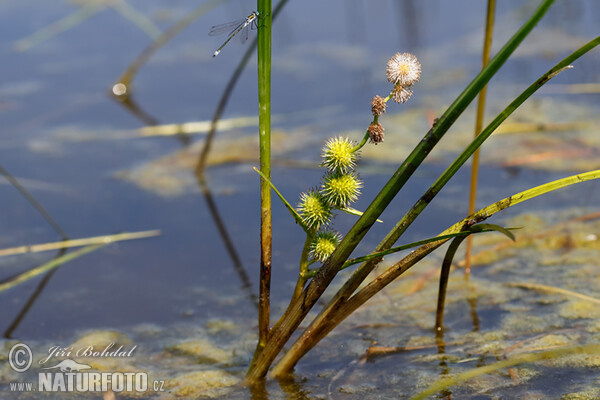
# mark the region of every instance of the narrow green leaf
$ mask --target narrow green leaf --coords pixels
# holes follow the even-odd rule
[[[440,275],[437,306],[435,327],[438,332],[442,330],[443,326],[443,316],[450,269],[453,260],[456,252],[461,243],[473,232],[468,232],[467,236],[458,237],[453,240],[447,250],[443,260]]]
[[[351,207],[344,207],[346,208],[341,208],[340,210],[348,214],[352,215],[359,216],[359,217],[363,215],[363,212],[360,211]],[[376,222],[383,223],[383,221],[379,219],[377,219]]]
[[[443,260],[440,274],[440,278],[438,294],[438,300],[436,314],[436,322],[435,327],[438,332],[443,329],[443,316],[450,269],[456,252],[462,241],[472,234],[477,233],[493,231],[499,232],[505,235],[514,241],[515,237],[509,229],[516,229],[514,228],[507,228],[494,224],[479,224],[470,226],[466,236],[457,237],[453,240],[448,248]]]
[[[306,233],[310,233],[310,230],[302,218],[299,214],[291,205],[273,184],[270,179],[265,176],[261,171],[254,167],[252,168],[270,185],[273,190],[283,203],[293,217]]]
[[[510,230],[520,229],[522,228],[507,228],[494,224],[477,224],[472,226],[469,230],[474,233],[478,232],[489,231],[496,231],[503,234],[509,238],[513,241],[517,240]]]

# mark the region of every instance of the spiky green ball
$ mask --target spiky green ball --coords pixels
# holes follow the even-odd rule
[[[327,204],[321,193],[311,190],[312,191],[305,192],[300,195],[300,201],[297,207],[297,210],[307,225],[312,229],[317,229],[322,226],[328,224],[331,218],[332,214],[331,206]]]
[[[326,203],[332,207],[339,208],[343,208],[349,206],[350,203],[355,202],[360,194],[362,183],[354,172],[345,174],[339,173],[328,173],[323,179],[321,188],[321,192]]]
[[[354,169],[358,158],[358,153],[351,150],[356,146],[349,138],[340,137],[334,138],[330,138],[326,143],[322,151],[322,157],[323,161],[322,165],[326,167],[331,172],[336,172],[345,173]]]
[[[311,254],[312,258],[317,260],[323,262],[330,256],[339,244],[341,240],[341,235],[334,231],[329,230],[325,231],[321,231],[316,234],[314,239],[311,245]]]

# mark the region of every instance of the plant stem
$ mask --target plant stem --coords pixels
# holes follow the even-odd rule
[[[271,39],[272,7],[271,0],[257,0],[257,8],[259,15],[259,27],[257,35],[258,59],[259,124],[260,170],[269,180],[271,176]],[[271,189],[268,181],[261,178],[260,182],[261,204],[261,251],[259,297],[259,313],[258,317],[259,337],[255,357],[267,343],[270,326],[270,291],[272,252],[272,225],[271,202]]]
[[[268,342],[259,357],[248,372],[246,379],[250,382],[262,379],[277,355],[336,275],[339,269],[378,218],[426,157],[481,89],[492,77],[542,17],[555,0],[544,0],[534,14],[513,36],[490,62],[463,91],[397,170],[354,225],[316,275],[307,286],[300,297],[292,304],[272,329]],[[366,270],[361,267],[342,288],[351,294],[367,275],[361,276]],[[287,368],[277,368],[273,375],[288,372]],[[391,247],[396,240],[392,240],[387,248]],[[386,250],[383,248],[376,251]],[[337,295],[334,301],[338,300]],[[309,336],[313,333],[309,331]]]
[[[488,0],[486,19],[486,26],[482,58],[482,69],[486,66],[490,58],[495,12],[495,0]],[[478,178],[480,152],[478,148],[474,153],[472,162],[469,198],[469,205],[468,214],[472,214],[475,210]],[[474,135],[476,136],[481,132],[483,125],[487,89],[487,85],[483,87],[478,97],[476,120]],[[467,240],[465,260],[465,273],[469,275],[471,262],[472,237],[468,236]]]
[[[300,260],[299,274],[296,286],[290,303],[294,302],[301,294],[304,287],[308,278],[310,277],[309,273],[309,269],[308,257],[310,252],[310,248],[315,236],[313,232],[307,233],[307,234]]]

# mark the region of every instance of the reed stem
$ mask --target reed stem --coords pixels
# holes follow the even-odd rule
[[[257,9],[259,14],[257,39],[258,57],[258,80],[260,170],[270,180],[271,174],[271,40],[272,6],[271,0],[257,0]],[[255,353],[255,359],[261,354],[269,336],[270,326],[270,293],[272,250],[272,223],[271,200],[271,188],[269,182],[261,177],[260,183],[261,203],[261,251],[259,291],[259,306],[258,319],[259,335],[257,347]],[[249,368],[253,368],[254,362]]]
[[[488,0],[486,19],[486,24],[482,57],[482,69],[486,66],[489,61],[491,51],[495,12],[495,0]],[[472,162],[471,171],[468,214],[472,214],[475,211],[478,179],[479,163],[480,152],[478,148],[474,153]],[[477,136],[483,128],[483,123],[485,111],[485,106],[487,90],[487,85],[483,87],[478,97],[477,110],[474,136]],[[465,273],[470,274],[472,243],[472,238],[470,235],[467,239],[465,259]]]

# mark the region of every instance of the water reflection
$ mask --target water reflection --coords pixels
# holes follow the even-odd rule
[[[470,316],[471,316],[473,326],[472,331],[477,333],[480,329],[480,322],[479,317],[477,311],[477,298],[474,296],[470,296],[466,299],[469,305]]]
[[[133,99],[132,95],[128,93],[124,93],[123,95],[116,95],[111,92],[111,97],[128,112],[142,122],[142,124],[151,126],[160,124],[160,121],[140,107],[138,103]]]
[[[4,332],[3,337],[7,339],[13,338],[13,334],[17,329],[46,287],[48,283],[52,277],[61,267],[57,267],[47,272],[39,283],[36,288],[30,296],[23,307],[11,323]],[[61,249],[54,258],[57,258],[65,254],[67,250],[65,249]]]
[[[2,166],[0,166],[0,174],[12,184],[19,192],[36,210],[48,223],[57,234],[64,240],[68,240],[69,236],[67,234],[36,198],[30,194],[28,190]],[[13,332],[17,329],[39,297],[52,277],[60,267],[51,270],[44,275],[42,279],[17,315],[4,332],[3,337],[7,339],[12,338]],[[66,253],[67,249],[60,249],[55,257],[58,258]],[[5,281],[11,280],[10,276]]]
[[[242,288],[247,294],[250,301],[258,308],[258,300],[256,295],[252,289],[252,285],[247,272],[236,249],[233,241],[219,212],[215,201],[203,175],[198,174],[197,177],[198,184],[205,199],[211,216],[215,224],[220,237],[224,244],[228,254],[232,262],[234,270],[235,270],[242,283]]]
[[[280,387],[283,392],[289,400],[310,400],[311,398],[303,387],[303,383],[301,379],[294,375],[290,375],[289,377],[280,379],[278,381]]]
[[[245,387],[241,390],[242,392],[246,391],[249,395],[248,397],[253,400],[267,400],[284,398],[290,400],[310,400],[314,398],[309,395],[310,391],[305,388],[304,380],[294,375],[274,381],[262,381],[250,386]]]

